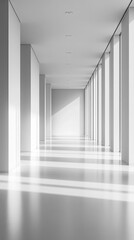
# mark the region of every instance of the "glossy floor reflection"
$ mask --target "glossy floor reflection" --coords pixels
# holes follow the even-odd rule
[[[134,240],[134,229],[133,225],[134,219],[134,167],[122,166],[119,153],[114,154],[110,152],[109,148],[105,148],[101,146],[97,146],[97,144],[86,139],[55,139],[48,140],[46,144],[41,143],[39,150],[31,153],[21,153],[21,167],[10,176],[0,175],[0,240]]]

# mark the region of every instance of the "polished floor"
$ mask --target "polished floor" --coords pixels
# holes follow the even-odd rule
[[[0,240],[134,240],[134,167],[125,166],[121,164],[120,154],[110,152],[109,148],[98,146],[92,141],[85,139],[65,139],[55,138],[47,141],[46,145],[42,143],[37,151],[30,153],[21,153],[21,167],[10,176],[4,175],[0,175]]]

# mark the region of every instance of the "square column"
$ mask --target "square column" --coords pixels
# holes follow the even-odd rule
[[[97,142],[97,71],[95,71],[94,76],[94,138]]]
[[[101,132],[102,122],[101,124],[102,112],[102,102],[101,87],[102,82],[101,84],[102,77],[101,66],[100,64],[97,69],[97,144],[101,144],[102,143]]]
[[[20,22],[9,1],[7,0],[1,0],[0,3],[0,135],[1,139],[0,148],[0,172],[10,172],[14,170],[20,163]]]
[[[109,53],[105,53],[103,56],[102,61],[102,145],[107,146],[109,145]]]
[[[122,22],[122,144],[121,151],[122,161],[128,164],[134,164],[134,8],[129,8]]]
[[[114,36],[111,42],[110,47],[110,87],[110,145],[111,151],[118,152],[119,150],[119,36]]]
[[[91,82],[89,82],[85,90],[85,136],[89,138],[91,138]]]
[[[45,75],[40,75],[40,90],[39,94],[40,100],[40,141],[41,141],[45,142],[46,138],[46,82]]]
[[[88,84],[85,90],[85,136],[89,138],[90,138],[90,128],[91,130],[90,122],[91,122],[90,118],[91,112],[90,114],[91,110],[90,103],[91,105],[90,93],[89,84]]]
[[[52,126],[51,121],[51,114],[52,116],[51,109],[52,111],[51,106],[51,84],[47,83],[46,86],[46,138],[49,138],[47,139],[51,138],[51,124]]]
[[[22,44],[21,47],[21,151],[31,151],[37,149],[39,146],[39,63],[33,50],[29,44]]]
[[[89,106],[88,97],[88,85],[85,90],[85,137],[88,137],[88,104]]]
[[[89,81],[88,88],[88,100],[89,104],[88,107],[88,127],[89,125],[88,130],[88,135],[91,140],[91,81]]]
[[[119,150],[121,153],[121,147],[122,143],[121,145],[122,139],[122,35],[120,35],[119,38]]]
[[[91,83],[91,138],[93,141],[94,137],[94,81],[93,76],[90,81]]]
[[[101,92],[102,98],[102,119],[101,121],[102,125],[101,130],[102,128],[102,134],[101,132],[102,138],[102,145],[105,146],[105,53],[102,59],[102,84],[101,88],[102,94]]]

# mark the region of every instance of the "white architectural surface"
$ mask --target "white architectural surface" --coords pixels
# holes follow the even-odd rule
[[[51,86],[52,85],[47,83],[46,86],[46,138],[50,138],[52,133],[52,97],[51,92],[52,94]]]
[[[19,165],[20,161],[20,23],[10,3],[6,0],[0,2],[0,30],[1,34],[0,41],[0,97],[0,135],[1,139],[0,148],[1,159],[0,164],[0,172],[6,172],[11,171]]]
[[[121,146],[122,152],[122,161],[128,164],[133,164],[134,162],[134,69],[133,65],[134,61],[134,49],[133,45],[134,39],[134,8],[130,8],[124,18],[122,24],[122,148]]]
[[[102,121],[101,123],[102,119],[102,88],[101,90],[102,84],[102,65],[99,65],[97,68],[97,143],[100,144],[102,143],[102,130],[101,132],[102,126]]]
[[[30,151],[35,149],[38,148],[39,144],[39,64],[34,52],[29,44],[25,44],[21,45],[21,151]]]
[[[44,141],[45,143],[46,137],[46,82],[45,75],[40,75],[40,82],[39,80],[40,88],[39,94],[40,100],[40,141]]]
[[[119,36],[114,36],[111,42],[110,55],[110,95],[109,94],[110,98],[110,146],[112,151],[118,152],[119,150],[119,82],[120,78],[119,73]]]
[[[84,90],[78,90],[62,89],[64,90],[53,89],[52,92],[52,135],[55,136],[70,136],[79,137],[84,136],[85,132],[85,104],[85,97]]]

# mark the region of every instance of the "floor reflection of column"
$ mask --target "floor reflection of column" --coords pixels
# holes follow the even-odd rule
[[[8,223],[7,225],[8,229],[8,239],[11,240],[18,240],[21,233],[22,223],[23,214],[22,211],[22,201],[21,184],[21,179],[19,179],[19,176],[18,177],[19,180],[17,182],[13,181],[12,180],[12,176],[9,176],[7,179],[7,187],[8,191],[7,192],[8,196],[7,201],[7,205]]]
[[[38,239],[39,235],[40,217],[40,183],[33,182],[32,179],[33,178],[39,179],[40,177],[40,172],[39,161],[36,161],[36,168],[33,164],[32,160],[31,158],[31,163],[29,177],[29,186],[30,186],[29,190],[31,193],[28,198],[28,216],[30,216],[29,220],[30,222],[31,229],[29,238],[26,239]],[[35,192],[33,192],[33,188],[37,189],[37,193]],[[39,153],[36,154],[37,158],[38,160],[39,158]]]

